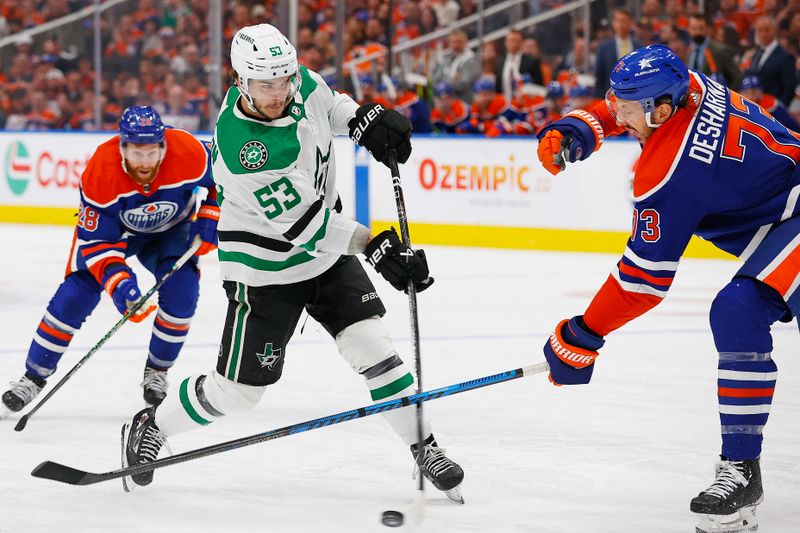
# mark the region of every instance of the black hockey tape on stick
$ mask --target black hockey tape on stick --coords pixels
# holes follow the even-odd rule
[[[248,446],[369,416],[444,397],[536,374],[548,372],[550,367],[545,361],[524,367],[412,395],[362,407],[276,429],[159,459],[155,461],[102,473],[92,473],[49,461],[42,462],[31,472],[32,476],[74,485],[90,485],[127,476],[130,476]]]
[[[29,412],[21,417],[13,429],[18,432],[22,431],[26,426],[28,421],[69,378],[95,353],[99,350],[108,339],[112,337],[121,326],[127,322],[130,317],[134,315],[174,272],[181,268],[194,254],[198,250],[202,243],[201,238],[197,235],[189,248],[151,289],[123,315],[121,319],[91,348],[87,354],[81,358],[75,366],[56,384],[52,388]]]

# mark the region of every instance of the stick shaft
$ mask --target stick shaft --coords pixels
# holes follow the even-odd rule
[[[87,485],[137,474],[237,449],[244,447],[357,419],[449,396],[548,371],[550,366],[543,362],[479,378],[404,397],[373,404],[237,439],[163,458],[152,462],[103,473],[90,473],[48,461],[37,466],[32,472],[33,476],[79,485]]]
[[[416,288],[413,281],[409,280],[407,288],[409,305],[410,324],[414,357],[414,361],[417,392],[423,390],[420,340]],[[411,246],[410,235],[399,168],[396,153],[392,150],[389,155],[389,166],[391,173],[398,217],[403,242],[410,250]],[[417,444],[421,447],[424,437],[424,416],[422,402],[416,404]],[[420,475],[418,479],[418,490],[424,491],[424,476]]]
[[[37,411],[64,385],[75,373],[81,367],[109,340],[132,315],[140,309],[154,293],[158,291],[165,281],[188,261],[202,244],[201,240],[195,240],[190,247],[175,263],[153,287],[137,302],[122,317],[73,367],[67,374],[62,377],[60,381],[53,386],[48,392],[30,411],[20,419],[14,430],[21,431],[36,411]]]

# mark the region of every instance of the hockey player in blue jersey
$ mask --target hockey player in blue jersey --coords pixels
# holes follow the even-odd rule
[[[81,177],[79,216],[64,280],[50,301],[34,335],[28,354],[25,375],[2,395],[2,403],[8,411],[19,411],[40,392],[76,333],[98,304],[104,289],[109,294],[119,312],[123,314],[142,297],[136,276],[125,260],[134,255],[158,280],[188,248],[195,235],[199,235],[203,242],[195,257],[171,275],[159,290],[158,304],[142,382],[144,399],[148,404],[159,404],[165,396],[167,387],[166,374],[175,361],[187,335],[198,297],[199,272],[196,257],[214,249],[217,243],[216,229],[219,213],[211,170],[209,148],[185,131],[165,128],[157,112],[147,105],[127,108],[119,122],[119,135],[98,146]],[[156,309],[154,305],[145,305],[129,319],[138,323]],[[208,196],[197,210],[194,189],[199,186],[208,189]]]
[[[762,447],[762,432],[768,417],[777,376],[770,326],[777,321],[789,322],[800,310],[800,214],[797,207],[800,194],[800,134],[788,130],[760,106],[701,74],[688,70],[675,53],[665,46],[651,45],[625,55],[613,69],[605,102],[588,110],[576,110],[541,131],[538,154],[543,166],[556,175],[565,163],[585,159],[602,146],[604,138],[627,131],[643,146],[633,185],[635,201],[631,236],[621,260],[583,315],[561,321],[544,348],[554,384],[588,384],[604,336],[657,305],[667,294],[686,246],[694,233],[744,261],[736,275],[718,294],[710,308],[710,323],[719,357],[717,386],[723,447],[714,482],[691,501],[690,508],[698,517],[698,531],[718,532],[749,531],[757,527],[753,511],[763,498],[759,459]]]

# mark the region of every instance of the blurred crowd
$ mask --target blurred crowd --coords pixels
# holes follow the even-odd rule
[[[591,107],[604,97],[611,69],[619,57],[642,45],[658,43],[672,47],[689,65],[757,101],[790,127],[800,129],[795,120],[800,113],[800,99],[796,96],[798,56],[800,52],[800,0],[721,0],[704,2],[704,13],[695,0],[646,0],[639,2],[604,0],[593,2],[590,27],[585,29],[580,9],[519,30],[512,24],[565,3],[558,0],[528,0],[484,19],[483,34],[501,37],[479,43],[476,23],[460,26],[459,21],[477,12],[477,0],[394,0],[392,13],[388,0],[347,0],[345,30],[342,38],[347,66],[342,87],[335,84],[335,0],[299,0],[297,46],[301,64],[326,75],[329,84],[362,102],[377,101],[408,114],[416,131],[497,135],[534,135],[541,127],[573,109]],[[102,73],[99,79],[102,129],[114,129],[122,110],[129,105],[154,105],[170,125],[191,130],[208,130],[214,125],[209,115],[209,37],[207,0],[130,0],[102,13]],[[0,128],[11,130],[95,130],[93,20],[91,16],[33,37],[20,33],[94,4],[93,0],[1,0],[0,5],[0,39],[11,34],[14,42],[0,48]],[[281,6],[279,0],[227,0],[223,2],[223,50],[240,27],[265,21],[281,26]],[[384,54],[390,41],[397,47],[441,28],[442,37],[395,55],[391,74]],[[486,9],[501,0],[484,0]],[[366,56],[378,56],[377,61],[359,60]]]

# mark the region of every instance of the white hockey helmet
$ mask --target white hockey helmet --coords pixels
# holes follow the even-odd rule
[[[290,76],[290,89],[287,99],[292,99],[299,88],[298,65],[296,49],[278,29],[269,24],[258,24],[260,25],[242,27],[234,36],[231,47],[231,63],[238,76],[240,89],[248,104],[253,107],[252,97],[249,92],[249,80],[269,80]]]

